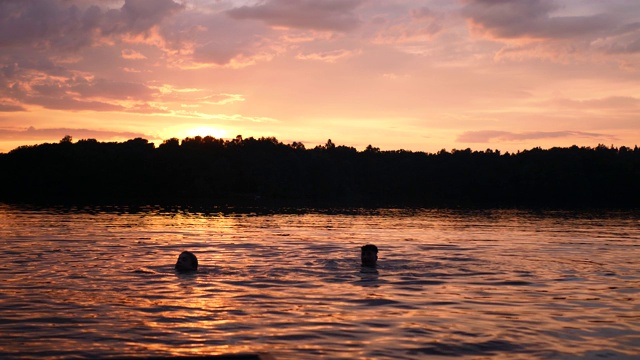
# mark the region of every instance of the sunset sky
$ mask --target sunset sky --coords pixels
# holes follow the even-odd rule
[[[363,149],[370,144],[383,150],[432,151],[458,149],[516,151],[535,147],[612,145],[629,146],[640,145],[640,0],[629,0],[141,0],[0,0],[0,153],[24,145],[58,141],[67,134],[75,140],[122,141],[140,136],[158,145],[165,139],[210,135],[220,138],[275,136],[281,143],[302,142],[308,149],[331,139],[334,143]]]

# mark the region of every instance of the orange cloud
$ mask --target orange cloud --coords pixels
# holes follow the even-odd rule
[[[122,53],[122,57],[125,59],[132,60],[139,60],[148,59],[144,55],[137,51],[130,49],[123,49],[121,53]]]

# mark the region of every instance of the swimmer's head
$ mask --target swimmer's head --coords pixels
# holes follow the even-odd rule
[[[378,256],[377,258],[378,249],[376,245],[368,244],[361,247],[361,265],[367,267],[375,267],[377,262]]]
[[[179,256],[177,261],[175,265],[175,270],[181,272],[186,272],[197,271],[198,265],[198,261],[196,256],[192,253],[188,251],[183,251]]]

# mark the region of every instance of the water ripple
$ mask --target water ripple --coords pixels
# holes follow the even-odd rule
[[[128,357],[133,356],[187,356],[236,352],[268,352],[280,359],[319,358],[342,359],[490,358],[533,359],[637,358],[640,335],[640,267],[637,262],[640,233],[638,213],[590,214],[570,212],[545,213],[510,210],[475,211],[451,210],[394,210],[335,212],[292,211],[286,214],[243,214],[142,209],[19,209],[0,205],[0,359]],[[196,274],[178,274],[172,268],[178,253],[187,249],[199,254],[200,268]],[[380,249],[378,269],[372,271],[359,267],[358,248],[365,243],[376,243]]]

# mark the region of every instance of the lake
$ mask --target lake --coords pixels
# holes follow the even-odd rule
[[[256,352],[269,353],[277,359],[634,359],[640,358],[640,212],[627,211],[421,210],[398,209],[334,211],[288,210],[279,213],[186,208],[66,207],[37,208],[0,205],[0,359],[105,358],[128,356],[177,356]],[[188,249],[198,256],[200,267],[196,274],[177,274],[173,267],[180,252]],[[378,268],[373,270],[360,267],[360,245],[374,243],[380,248]]]

